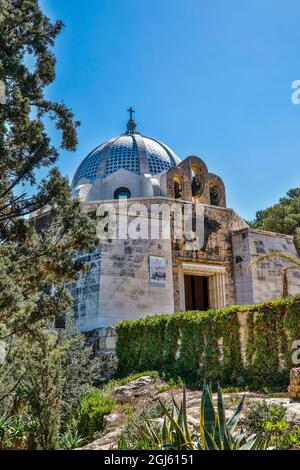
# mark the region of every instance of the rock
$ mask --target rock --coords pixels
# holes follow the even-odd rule
[[[124,428],[118,428],[116,430],[106,434],[102,437],[85,446],[75,450],[104,450],[117,449],[119,440],[122,432]]]
[[[130,402],[139,398],[144,397],[151,397],[155,392],[156,394],[157,384],[162,382],[160,380],[149,376],[143,376],[139,378],[130,382],[123,386],[115,387],[115,393],[118,401],[122,403],[126,402]]]
[[[107,429],[113,428],[118,426],[122,420],[123,416],[122,413],[110,413],[112,414],[105,415],[103,419],[104,423],[104,428]]]
[[[293,400],[300,400],[300,367],[291,369],[290,376],[290,384],[288,388],[289,397]]]
[[[103,350],[101,351],[97,351],[96,353],[96,357],[100,365],[101,373],[101,377],[98,378],[103,381],[110,378],[113,374],[115,371],[117,367],[117,358],[115,352],[111,350]],[[102,339],[101,337],[100,340]]]
[[[300,403],[290,402],[292,403],[287,404],[286,407],[287,411],[286,416],[286,420],[292,424],[297,427],[300,426]]]

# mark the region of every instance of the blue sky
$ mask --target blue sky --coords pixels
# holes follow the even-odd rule
[[[291,103],[291,83],[300,77],[300,0],[85,0],[41,0],[41,4],[51,19],[63,19],[65,27],[56,44],[57,78],[46,93],[50,98],[63,101],[71,107],[82,124],[79,130],[79,146],[75,153],[62,152],[59,163],[62,173],[72,177],[77,166],[89,151],[107,139],[124,131],[127,119],[126,109],[131,105],[135,108],[138,130],[165,142],[182,158],[191,155],[201,156],[211,172],[219,174],[224,180],[227,191],[228,206],[233,208],[247,219],[253,218],[256,211],[274,203],[289,189],[300,185],[300,107]]]

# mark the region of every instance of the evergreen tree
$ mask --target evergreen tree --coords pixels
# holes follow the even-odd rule
[[[77,410],[81,399],[89,391],[92,384],[98,377],[98,361],[92,358],[92,348],[86,344],[84,337],[74,327],[74,322],[68,314],[67,328],[61,330],[52,328],[46,321],[43,329],[39,323],[34,326],[28,334],[24,333],[21,337],[14,335],[10,340],[5,363],[0,365],[0,423],[3,416],[9,417],[11,423],[4,427],[5,438],[3,443],[6,448],[17,448],[20,444],[13,439],[12,433],[15,423],[18,423],[17,431],[22,423],[24,438],[21,448],[30,449],[54,449],[60,447],[60,437],[75,420]]]
[[[296,188],[288,191],[286,197],[281,198],[278,203],[264,210],[257,211],[255,220],[249,223],[253,228],[257,228],[263,230],[293,235],[297,249],[300,250],[300,188]]]
[[[75,259],[76,250],[83,250],[95,242],[95,230],[92,218],[80,210],[80,203],[71,199],[71,192],[67,179],[62,177],[55,165],[59,155],[59,148],[55,147],[46,131],[45,123],[51,121],[61,136],[60,148],[72,151],[76,150],[77,140],[76,129],[79,124],[68,107],[63,104],[47,100],[44,95],[46,87],[54,81],[56,60],[52,50],[56,38],[63,26],[60,21],[52,23],[41,10],[38,0],[0,0],[0,79],[5,85],[5,104],[0,105],[0,339],[30,331],[35,323],[66,311],[72,300],[64,287],[64,283],[74,281],[79,270],[83,268]],[[38,170],[48,167],[48,175],[42,181],[38,181]],[[30,186],[30,194],[25,190]]]

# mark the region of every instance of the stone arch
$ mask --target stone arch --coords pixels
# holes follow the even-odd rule
[[[182,171],[177,167],[172,167],[174,168],[170,168],[167,172],[167,197],[169,197],[173,199],[184,199],[184,181]]]
[[[173,178],[173,183],[174,195],[175,199],[182,199],[183,193],[183,177],[177,174]]]
[[[208,174],[209,196],[209,204],[221,207],[226,207],[226,197],[225,186],[223,181],[219,176],[212,173]]]
[[[190,194],[189,200],[193,200],[193,199],[197,202],[204,203],[208,203],[208,193],[207,180],[208,170],[206,165],[202,159],[196,156],[188,156],[183,162],[179,164],[179,168],[184,172],[185,178],[189,180]]]

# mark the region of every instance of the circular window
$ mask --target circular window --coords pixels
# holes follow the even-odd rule
[[[129,189],[125,187],[119,187],[114,193],[114,199],[127,198],[131,198],[131,193]]]
[[[219,205],[222,197],[222,192],[219,186],[214,186],[210,188],[210,201],[211,205]]]

